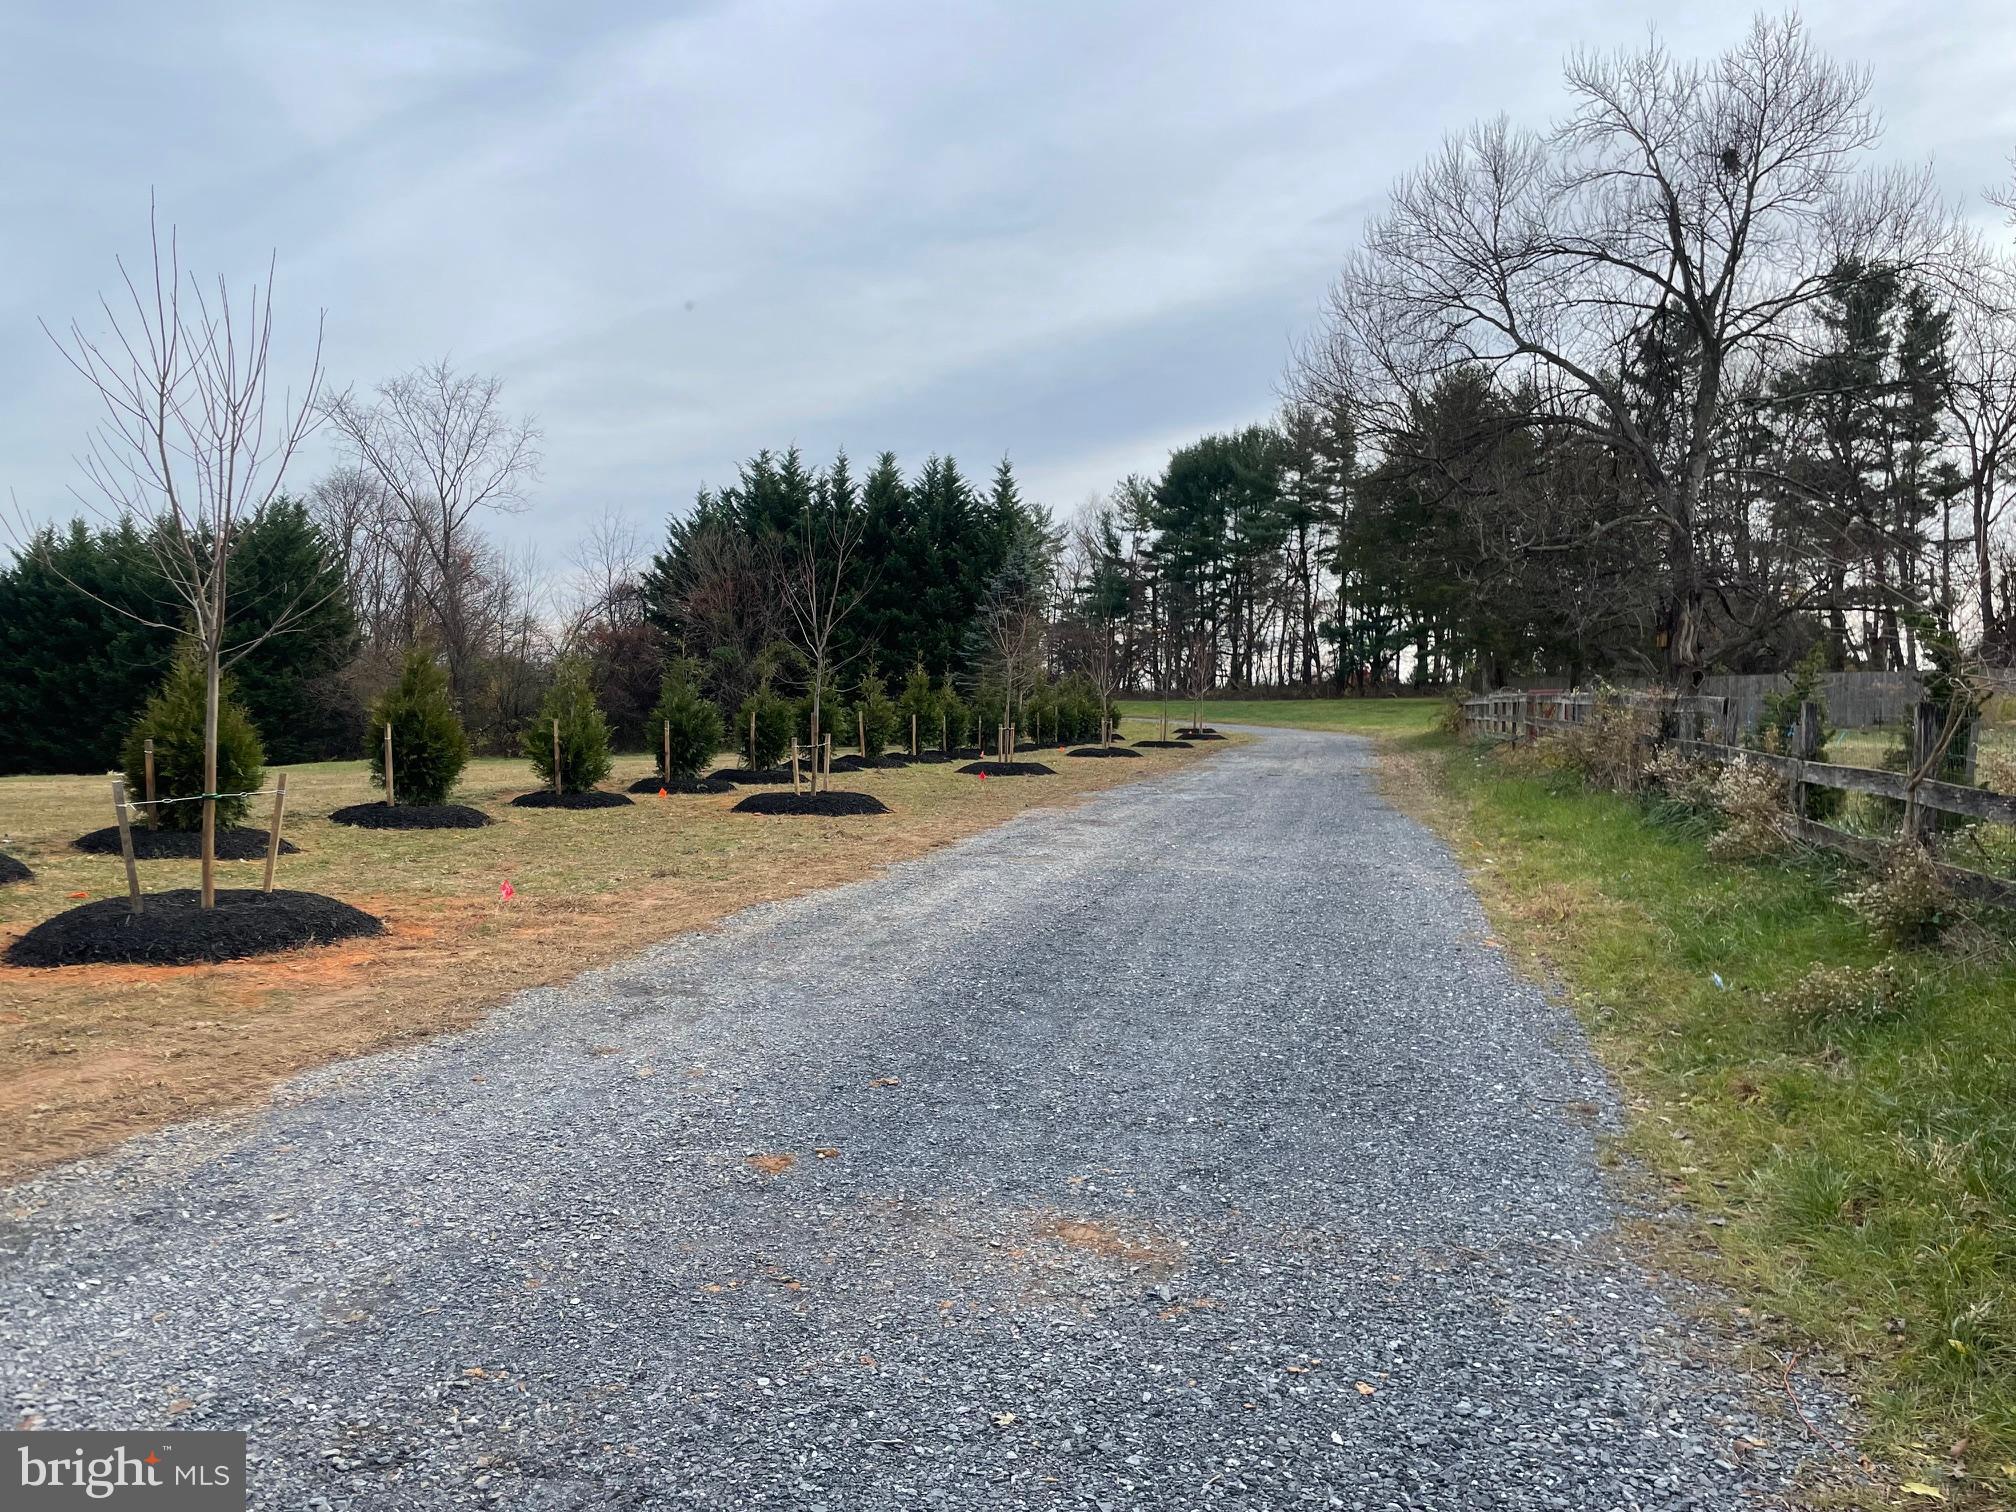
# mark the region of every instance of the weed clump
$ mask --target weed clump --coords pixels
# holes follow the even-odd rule
[[[1771,768],[1759,762],[1740,761],[1727,766],[1712,783],[1712,803],[1724,822],[1707,846],[1710,856],[1719,861],[1741,861],[1765,859],[1783,854],[1792,845],[1785,780]]]
[[[1933,859],[1922,846],[1907,839],[1894,846],[1884,864],[1863,886],[1849,893],[1844,900],[1882,942],[1897,948],[1915,948],[1936,944],[1947,929],[1961,919],[1954,897],[1940,877]]]
[[[1895,1018],[1911,1005],[1918,984],[1915,977],[1894,960],[1867,967],[1816,965],[1795,983],[1771,995],[1770,1006],[1789,1021],[1804,1027],[1871,1024]]]

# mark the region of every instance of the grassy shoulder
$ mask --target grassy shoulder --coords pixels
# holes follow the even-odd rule
[[[1360,698],[1286,699],[1223,699],[1202,701],[1201,717],[1207,725],[1242,724],[1378,735],[1395,735],[1426,732],[1434,727],[1445,701],[1438,697],[1374,697]],[[1165,707],[1161,700],[1137,699],[1119,701],[1120,712],[1132,719],[1160,723]],[[1189,700],[1172,698],[1165,704],[1170,730],[1188,726],[1199,706]]]
[[[290,767],[287,833],[302,853],[282,858],[276,885],[329,894],[380,916],[388,927],[380,937],[212,966],[0,968],[0,1181],[101,1148],[148,1127],[258,1100],[280,1079],[307,1067],[465,1026],[514,991],[563,980],[685,930],[706,927],[745,906],[863,877],[1042,805],[1054,806],[1203,759],[1210,746],[1121,761],[1048,758],[1056,776],[983,782],[943,764],[849,774],[843,785],[881,797],[891,814],[849,818],[769,818],[729,812],[743,794],[640,796],[633,806],[584,812],[510,808],[505,800],[538,786],[523,760],[474,761],[454,797],[487,809],[495,822],[478,830],[380,831],[331,824],[331,809],[376,798],[361,761]],[[35,868],[35,880],[0,889],[0,943],[80,900],[124,893],[121,859],[75,851],[70,840],[111,821],[108,780],[102,776],[0,778],[0,842]],[[141,862],[146,889],[194,886],[193,861]],[[260,862],[219,863],[220,887],[257,887]],[[618,789],[651,770],[648,757],[622,757],[607,786]]]
[[[1442,828],[1471,872],[1501,938],[1525,966],[1567,993],[1632,1110],[1622,1144],[1650,1176],[1689,1207],[1692,1221],[1660,1232],[1670,1263],[1721,1282],[1744,1304],[1750,1336],[1780,1359],[1811,1350],[1838,1361],[1861,1400],[1870,1452],[1894,1468],[1910,1505],[2007,1506],[2016,1498],[2016,1052],[2010,1041],[2016,974],[2004,949],[1893,954],[1910,986],[1894,1013],[1818,1023],[1789,1009],[1794,987],[1816,966],[1875,966],[1887,953],[1841,900],[1855,879],[1828,862],[1718,864],[1705,855],[1702,832],[1668,826],[1635,801],[1588,790],[1535,764],[1417,734],[1387,747],[1395,796]]]

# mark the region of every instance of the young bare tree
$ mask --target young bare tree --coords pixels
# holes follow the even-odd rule
[[[444,358],[382,383],[369,401],[348,390],[329,399],[323,409],[354,462],[377,478],[420,547],[425,570],[420,587],[437,632],[458,703],[465,705],[472,691],[477,644],[470,602],[480,588],[480,543],[473,539],[472,518],[482,509],[508,513],[524,506],[524,490],[538,478],[540,433],[529,417],[513,419],[504,412],[500,379],[456,372]]]
[[[189,636],[200,654],[206,681],[201,848],[201,905],[215,905],[216,801],[221,683],[226,667],[321,605],[296,600],[279,608],[265,633],[225,650],[230,623],[230,567],[241,536],[278,499],[288,465],[317,422],[321,383],[321,317],[300,390],[274,390],[271,378],[273,257],[264,284],[255,283],[236,297],[220,274],[212,291],[180,265],[177,232],[169,227],[166,247],[150,207],[150,266],[137,276],[118,261],[125,297],[118,306],[101,296],[106,334],[92,335],[74,319],[62,334],[43,328],[99,399],[103,416],[80,463],[86,482],[73,492],[97,514],[149,521],[148,539],[181,621],[147,622]]]
[[[867,649],[863,646],[843,647],[841,631],[873,586],[873,574],[860,552],[866,528],[866,514],[853,502],[823,503],[802,512],[792,532],[769,543],[770,568],[782,606],[786,636],[803,657],[810,681],[810,730],[815,742],[822,727],[822,706],[841,669]],[[821,790],[816,758],[812,791]]]

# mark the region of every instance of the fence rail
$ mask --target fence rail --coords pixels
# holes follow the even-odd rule
[[[1880,837],[1856,834],[1808,817],[1804,793],[1812,787],[1866,794],[1903,803],[1905,832],[1929,839],[1939,813],[2016,828],[2016,797],[1928,775],[1940,766],[1943,721],[1938,706],[1921,702],[1912,707],[1911,773],[1834,764],[1813,759],[1820,745],[1821,721],[1817,705],[1804,702],[1785,734],[1790,753],[1761,752],[1738,744],[1739,732],[1749,727],[1736,700],[1726,695],[1624,694],[1627,704],[1655,716],[1651,743],[1670,746],[1688,756],[1720,763],[1743,761],[1765,764],[1787,778],[1793,827],[1806,842],[1869,862],[1880,862],[1890,843]],[[1489,694],[1463,701],[1464,726],[1473,738],[1520,742],[1588,723],[1598,698],[1594,693],[1529,688]],[[1936,861],[1939,876],[1956,892],[2006,906],[2016,906],[2016,881]],[[1972,779],[1979,733],[1978,721],[1951,745],[1964,779]]]

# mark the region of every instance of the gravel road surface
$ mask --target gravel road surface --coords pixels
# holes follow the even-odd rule
[[[248,1428],[255,1507],[277,1509],[784,1507],[805,1508],[1701,1508],[1770,1507],[1817,1446],[1690,1316],[1701,1300],[1622,1253],[1594,1144],[1615,1103],[1568,1015],[1510,976],[1458,869],[1438,841],[1374,795],[1367,747],[1349,738],[1275,731],[1178,774],[1012,824],[869,881],[752,912],[561,988],[522,995],[475,1031],[297,1079],[260,1115],[181,1127],[0,1193],[0,1386],[18,1414],[52,1427]]]

